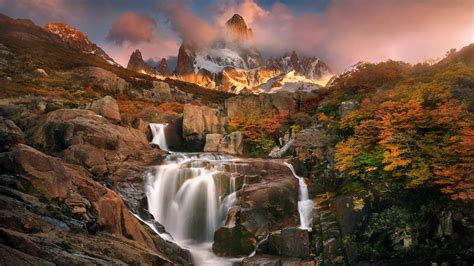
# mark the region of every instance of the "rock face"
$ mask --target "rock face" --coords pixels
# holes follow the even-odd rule
[[[234,177],[237,188],[242,187],[237,193],[239,205],[241,207],[233,207],[228,211],[225,226],[217,230],[214,236],[213,250],[220,256],[227,256],[230,254],[237,256],[248,255],[255,250],[257,239],[262,239],[271,232],[282,229],[286,227],[295,227],[298,223],[298,214],[297,210],[298,196],[298,179],[293,176],[290,170],[287,166],[277,162],[261,160],[251,160],[247,161],[243,160],[233,165],[232,168],[238,175]]]
[[[103,173],[117,169],[124,161],[139,161],[144,162],[154,160],[159,157],[160,151],[152,149],[148,143],[146,136],[141,131],[131,128],[120,127],[111,123],[106,119],[98,116],[92,111],[71,109],[61,109],[49,113],[40,119],[30,128],[26,132],[28,142],[41,149],[51,154],[59,156],[68,162],[78,164],[83,166],[90,171],[97,174]]]
[[[224,125],[226,120],[220,114],[219,109],[210,108],[206,106],[201,106],[186,104],[185,103],[183,113],[183,138],[188,141],[194,141],[199,143],[203,146],[205,139],[206,135],[213,133],[221,134],[225,133]]]
[[[244,42],[252,40],[253,36],[252,29],[248,28],[245,22],[243,17],[238,14],[234,14],[225,24],[226,26],[228,37],[233,41]]]
[[[272,232],[268,238],[268,245],[269,253],[275,255],[288,257],[309,258],[311,255],[311,247],[309,231],[294,227],[290,227],[276,232]]]
[[[185,75],[194,73],[194,69],[193,64],[194,59],[189,51],[190,49],[183,43],[180,47],[178,53],[177,63],[176,70],[176,74],[181,75]]]
[[[225,101],[226,112],[229,120],[239,117],[270,117],[279,114],[288,114],[296,112],[298,107],[297,104],[297,100],[294,94],[281,92],[281,93],[240,96],[230,98]]]
[[[167,60],[164,58],[161,59],[160,63],[156,69],[156,71],[160,74],[164,76],[170,76],[171,74],[171,72],[168,66]]]
[[[206,143],[204,149],[205,152],[220,152],[237,155],[243,155],[243,134],[237,131],[231,133],[227,135],[217,134],[206,134]]]
[[[214,235],[213,252],[220,256],[246,256],[253,252],[256,246],[257,241],[254,235],[250,233],[247,229],[240,224],[240,212],[237,212],[234,223],[229,226],[222,227],[216,231]]]
[[[102,49],[95,44],[90,41],[86,35],[77,29],[66,24],[62,22],[54,22],[45,24],[44,28],[45,30],[58,36],[59,38],[72,47],[81,51],[85,53],[93,54],[97,55],[101,57],[111,64],[117,65],[112,58],[105,53]]]
[[[105,97],[95,101],[91,104],[91,110],[115,123],[117,123],[121,122],[121,116],[120,114],[118,105],[116,101],[113,97],[109,96],[105,96]]]
[[[131,55],[127,65],[127,69],[138,72],[153,73],[155,73],[154,72],[151,67],[144,62],[141,52],[137,49]]]

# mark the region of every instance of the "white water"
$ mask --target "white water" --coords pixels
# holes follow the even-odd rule
[[[228,210],[238,202],[235,190],[235,184],[230,183],[231,179],[227,180],[229,188],[234,187],[227,195],[219,196],[219,189],[218,174],[224,174],[226,166],[233,164],[234,158],[220,154],[204,153],[172,153],[165,158],[164,164],[155,167],[154,171],[149,173],[145,189],[148,200],[149,210],[158,222],[164,225],[166,229],[182,247],[189,248],[197,265],[232,265],[232,260],[216,257],[211,250],[214,233],[218,228],[224,225]]]
[[[292,165],[288,163],[285,163],[290,169],[294,176],[299,179],[299,192],[298,209],[300,217],[300,228],[305,229],[311,231],[312,227],[312,211],[314,204],[312,200],[309,197],[308,189],[303,177],[298,176],[295,171]]]
[[[149,125],[152,132],[153,139],[152,139],[151,143],[155,144],[159,146],[161,150],[167,151],[169,150],[167,144],[165,134],[165,129],[167,125],[168,124],[164,124],[150,123]]]
[[[236,158],[221,154],[207,153],[177,153],[171,152],[165,159],[162,165],[156,166],[148,175],[145,187],[148,203],[149,212],[153,215],[158,222],[165,226],[166,231],[170,233],[174,242],[183,247],[190,250],[195,264],[200,265],[230,265],[239,259],[220,258],[212,253],[212,242],[215,230],[224,225],[229,209],[238,203],[237,192],[241,187],[236,187]],[[301,227],[311,231],[311,214],[313,203],[309,198],[307,187],[302,177],[297,176],[291,164],[286,164],[290,169],[295,177],[299,179],[299,193],[298,210],[300,215]],[[164,132],[165,124],[150,124],[153,134],[153,143],[158,144],[163,149],[167,148]],[[224,195],[221,188],[222,179],[228,182],[228,190]],[[159,234],[164,238],[170,240],[169,235]],[[224,172],[226,176],[223,178],[218,177]],[[151,223],[146,223],[152,227],[157,232]],[[255,255],[254,251],[251,255]]]

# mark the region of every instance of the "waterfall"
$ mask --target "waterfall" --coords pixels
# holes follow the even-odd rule
[[[311,230],[312,226],[312,211],[314,204],[312,200],[309,197],[308,189],[303,177],[298,176],[295,171],[292,165],[288,163],[285,163],[290,169],[292,173],[299,181],[299,190],[298,209],[300,217],[300,228],[304,229]]]
[[[151,143],[155,144],[159,146],[161,150],[167,151],[169,150],[167,145],[165,133],[165,129],[167,125],[168,124],[164,124],[150,123],[149,125],[152,132],[153,139],[152,139]]]
[[[221,174],[229,175],[228,170],[232,168],[234,158],[222,154],[202,153],[171,153],[165,159],[162,165],[154,167],[153,171],[149,172],[145,188],[148,201],[148,208],[158,222],[160,222],[179,244],[190,249],[196,262],[214,263],[214,265],[224,265],[229,263],[228,259],[218,258],[212,253],[211,249],[214,232],[225,223],[228,210],[237,204],[237,196],[235,190],[235,182],[230,178],[219,178]],[[220,184],[223,180],[228,182],[227,186]],[[223,187],[228,188],[225,192]]]

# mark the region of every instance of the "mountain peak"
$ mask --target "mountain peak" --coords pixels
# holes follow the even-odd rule
[[[68,45],[85,53],[98,55],[111,64],[117,65],[111,57],[106,54],[104,50],[103,50],[94,43],[89,40],[88,36],[83,33],[79,30],[63,22],[51,22],[45,24],[43,28],[48,32],[56,35],[64,42],[68,44]]]
[[[229,37],[234,41],[246,41],[251,40],[253,36],[252,31],[250,28],[248,28],[246,23],[243,17],[238,14],[234,14],[225,24],[229,34]]]
[[[148,73],[153,73],[153,71],[150,66],[145,63],[143,59],[142,55],[139,49],[136,49],[131,55],[129,61],[127,65],[127,69],[143,73],[143,72]]]

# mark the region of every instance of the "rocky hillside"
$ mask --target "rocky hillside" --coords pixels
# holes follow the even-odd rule
[[[106,60],[110,64],[118,66],[118,64],[99,47],[96,44],[92,43],[86,35],[80,31],[62,22],[54,22],[52,23],[48,23],[43,26],[45,30],[54,34],[58,36],[66,43],[72,47],[86,53],[94,54],[99,56]]]

